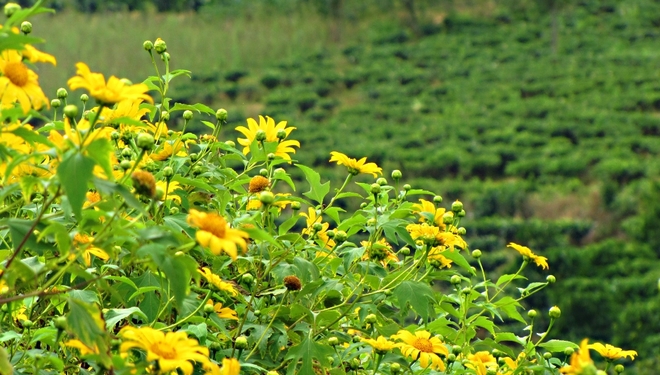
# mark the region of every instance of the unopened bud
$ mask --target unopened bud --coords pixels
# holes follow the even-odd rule
[[[337,337],[333,336],[329,338],[328,339],[328,344],[331,346],[337,346],[339,343],[339,341]]]
[[[407,184],[403,185],[403,187],[404,191],[408,191],[412,189],[411,185]]]
[[[381,187],[378,183],[375,183],[371,184],[371,193],[374,194],[379,194],[381,191]]]
[[[372,324],[377,322],[377,316],[374,314],[368,314],[365,318],[364,322],[365,321],[367,323]]]
[[[442,203],[443,200],[442,196],[438,195],[437,195],[433,197],[433,202],[437,204]]]
[[[32,26],[31,22],[27,21],[23,21],[25,22],[22,22],[20,28],[22,33],[23,32],[25,34],[30,34],[32,31]]]
[[[391,174],[391,177],[396,181],[402,178],[402,172],[399,170],[393,170]]]
[[[228,117],[228,113],[226,109],[222,108],[217,110],[215,115],[217,120],[223,123],[225,123],[226,122]]]
[[[158,37],[154,44],[154,47],[157,53],[160,54],[161,54],[167,51],[167,46],[165,42],[165,41]]]
[[[264,130],[260,129],[256,131],[255,138],[258,142],[262,142],[266,140],[267,136],[266,132]]]
[[[451,204],[451,210],[455,212],[461,212],[459,211],[463,210],[463,203],[458,200],[457,200]]]
[[[66,116],[71,119],[77,117],[78,113],[78,108],[76,105],[70,104],[65,106],[63,111],[65,115]]]
[[[482,254],[481,250],[477,249],[476,249],[471,253],[473,258],[478,259],[482,256]]]
[[[154,45],[151,41],[147,40],[148,41],[143,42],[143,47],[146,51],[150,52],[154,47]]]
[[[556,277],[553,275],[549,275],[546,277],[546,281],[551,284],[556,282]]]
[[[10,2],[11,3],[7,3],[4,7],[4,13],[7,18],[9,18],[17,11],[21,10],[21,6],[20,5],[16,3]]]
[[[532,319],[534,319],[537,315],[537,311],[533,309],[531,309],[527,311],[527,315]]]
[[[385,178],[381,177],[377,179],[376,183],[381,186],[387,185],[387,180]]]
[[[61,101],[58,99],[52,99],[51,102],[51,106],[56,109],[60,107],[61,105]]]
[[[555,319],[559,318],[561,315],[561,311],[559,307],[558,306],[554,306],[550,308],[549,313],[550,318]]]
[[[265,205],[269,205],[273,203],[275,198],[273,193],[269,191],[262,191],[259,195],[259,199],[261,203]]]
[[[235,348],[238,349],[244,349],[248,347],[248,344],[247,337],[243,336],[240,336],[236,338],[235,343]]]
[[[345,231],[339,230],[335,232],[335,240],[339,243],[345,242],[347,239],[347,234]]]
[[[82,101],[84,105],[89,99],[89,96],[86,94],[82,94],[80,97],[81,103]]]
[[[451,284],[455,285],[459,285],[461,282],[461,277],[458,275],[453,275],[450,279]]]
[[[144,132],[137,135],[137,146],[141,149],[147,151],[153,149],[155,142],[153,135]]]
[[[189,110],[187,110],[183,112],[183,116],[184,120],[188,121],[192,119],[193,117],[193,112]]]

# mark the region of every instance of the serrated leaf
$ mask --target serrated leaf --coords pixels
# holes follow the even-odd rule
[[[93,168],[96,164],[94,160],[77,152],[73,152],[61,162],[57,169],[57,174],[67,196],[69,203],[74,214],[79,221],[82,217],[81,213],[83,204],[86,198],[86,194],[88,190],[88,184],[92,177]]]
[[[296,164],[297,167],[302,170],[305,175],[306,179],[310,186],[310,191],[302,194],[304,195],[320,204],[322,204],[325,197],[330,191],[330,183],[329,181],[323,184],[321,184],[320,174],[312,169],[308,167],[302,165]]]
[[[563,340],[550,340],[546,342],[537,345],[549,351],[554,352],[564,352],[566,348],[579,349],[578,345],[572,342]]]
[[[414,311],[418,313],[422,318],[427,319],[433,312],[432,304],[435,300],[433,291],[428,284],[424,283],[407,280],[398,285],[392,292],[397,299],[402,310],[406,305],[410,305]]]
[[[319,362],[322,367],[327,368],[331,366],[326,357],[334,355],[334,350],[330,346],[317,343],[313,338],[309,337],[312,333],[310,329],[309,334],[301,343],[290,348],[284,360],[292,360],[292,361],[287,370],[287,374],[310,375],[316,375],[313,365],[314,358]],[[295,371],[299,361],[302,361],[302,366],[299,371]]]

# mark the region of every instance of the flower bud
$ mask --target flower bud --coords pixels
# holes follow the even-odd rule
[[[391,174],[391,177],[396,181],[397,181],[402,178],[402,172],[399,170],[393,170]]]
[[[326,235],[330,238],[334,238],[336,233],[335,230],[328,230],[326,233]]]
[[[67,320],[65,316],[59,316],[54,319],[54,325],[56,329],[61,331],[66,330],[68,325]]]
[[[283,140],[284,139],[287,137],[287,134],[285,130],[283,129],[281,129],[277,131],[276,135],[279,140]]]
[[[130,158],[132,155],[132,150],[130,148],[126,147],[121,151],[121,156],[125,158]]]
[[[20,27],[21,31],[22,32],[27,35],[28,33],[29,35],[32,31],[32,26],[31,22],[27,21],[23,21],[25,22],[22,22]]]
[[[461,236],[466,234],[466,228],[464,227],[459,227],[457,231],[458,235],[462,235]]]
[[[132,164],[130,160],[122,160],[120,163],[120,167],[125,171],[130,169],[132,166]]]
[[[352,370],[356,370],[360,368],[361,363],[359,359],[358,358],[354,358],[350,361],[349,362],[349,366]],[[358,336],[353,337],[356,338],[360,339],[359,338]]]
[[[154,44],[150,41],[148,40],[143,42],[143,48],[146,49],[144,50],[149,52],[154,48]]]
[[[165,62],[169,61],[170,59],[170,54],[167,52],[165,52],[161,54],[161,60]]]
[[[244,273],[241,278],[242,282],[248,285],[252,284],[252,283],[254,280],[254,276],[250,273]]]
[[[121,77],[120,82],[127,86],[133,85],[132,81],[127,78],[122,78]]]
[[[235,142],[234,142],[230,140],[226,141],[225,140],[225,144],[230,147],[235,148],[236,145]]]
[[[70,104],[64,107],[63,111],[65,115],[66,116],[71,119],[75,118],[78,114],[78,108],[76,105]]]
[[[259,196],[259,199],[261,203],[265,205],[269,205],[273,203],[275,198],[273,193],[269,191],[262,191]]]
[[[61,101],[58,99],[52,99],[51,102],[51,106],[56,109],[60,107],[61,105]]]
[[[169,178],[173,176],[174,174],[173,168],[169,166],[167,166],[163,168],[162,173],[163,171],[163,176],[169,179]]]
[[[442,219],[444,224],[452,224],[454,219],[453,215],[451,212],[447,212],[443,214]]]
[[[256,317],[258,317],[262,315],[262,314],[261,310],[257,309],[258,310],[254,310],[253,313]]]
[[[537,311],[533,309],[531,309],[527,311],[527,315],[532,319],[534,319],[537,315]]]
[[[621,364],[617,364],[614,368],[615,372],[618,373],[622,373],[624,370],[624,366]]]
[[[33,327],[34,326],[34,322],[28,319],[20,321],[20,323],[24,328],[29,329]]]
[[[213,313],[215,310],[214,311],[214,306],[211,304],[207,304],[209,303],[205,304],[203,308],[203,312],[208,315],[209,314]]]
[[[19,4],[12,2],[8,3],[4,6],[4,13],[7,18],[9,18],[17,11],[21,10],[21,6]]]
[[[365,323],[372,324],[377,322],[377,316],[374,314],[368,314],[365,318]]]
[[[274,160],[276,157],[277,156],[273,153],[268,153],[267,155],[267,159],[270,161]]]
[[[564,349],[563,353],[568,356],[572,355],[574,353],[574,349],[570,347],[568,347]]]
[[[333,336],[329,338],[328,339],[328,344],[331,346],[335,346],[339,345],[339,341],[337,337]]]
[[[454,285],[460,285],[461,283],[461,277],[458,275],[453,275],[450,279],[451,284]]]
[[[387,180],[384,178],[382,177],[377,179],[376,183],[381,186],[387,185]]]
[[[377,224],[377,220],[375,218],[371,218],[367,220],[366,225],[369,227],[375,227]]]
[[[544,353],[543,354],[543,358],[547,360],[551,359],[553,356],[551,352],[546,352]]]
[[[269,174],[267,169],[263,168],[261,170],[260,168],[259,175],[260,175],[264,177],[267,177],[268,175]]]
[[[559,318],[561,315],[561,311],[559,307],[558,306],[554,306],[550,308],[549,313],[550,318],[555,319]]]
[[[551,284],[556,282],[556,277],[553,275],[549,275],[546,277],[546,281]]]
[[[390,372],[393,374],[397,374],[401,371],[401,367],[400,364],[395,362],[390,365]]]
[[[302,286],[301,281],[297,276],[293,275],[289,275],[289,276],[284,277],[283,282],[287,290],[292,291],[297,291],[301,290]]]
[[[167,46],[165,42],[165,41],[158,37],[154,44],[155,51],[159,54],[161,54],[167,51]]]
[[[463,210],[463,203],[458,200],[457,200],[451,204],[451,210],[455,212],[461,212],[459,211]]]
[[[447,361],[451,363],[452,362],[456,361],[456,354],[452,353],[450,353],[447,357]]]
[[[404,190],[407,191],[408,191],[412,189],[411,185],[407,184],[406,183],[403,187]]]
[[[482,254],[481,250],[477,249],[475,249],[471,254],[473,258],[478,259],[482,256]]]
[[[472,290],[471,288],[467,287],[466,287],[461,290],[461,292],[462,294],[467,295],[471,294]]]
[[[360,209],[363,209],[367,207],[368,205],[368,203],[364,202],[363,201],[360,205]],[[660,279],[659,281],[659,286],[660,284]]]
[[[458,217],[465,217],[466,215],[466,211],[464,210],[462,210],[460,211],[456,214]]]
[[[199,160],[199,155],[196,153],[190,153],[189,156],[192,162],[195,162]]]
[[[255,135],[255,139],[259,142],[262,142],[266,140],[267,136],[266,132],[262,129],[258,129]]]
[[[171,207],[169,210],[170,215],[177,215],[179,212],[179,208],[177,207]]]
[[[293,201],[291,204],[291,208],[294,210],[300,210],[301,206],[301,203],[297,201]]]
[[[236,338],[235,343],[235,348],[238,349],[246,349],[248,346],[248,342],[247,337],[243,336],[240,336]]]
[[[226,122],[228,117],[228,113],[226,109],[222,108],[217,110],[215,115],[217,120],[223,123],[225,123]]]
[[[183,116],[184,120],[189,121],[193,118],[193,112],[189,110],[187,110],[183,112]]]
[[[169,121],[170,117],[170,115],[168,111],[164,111],[161,113],[161,117],[160,117],[162,121]],[[169,130],[168,133],[168,135],[172,135],[169,132],[172,131],[173,134],[173,131],[171,130]]]
[[[89,96],[86,94],[82,94],[80,97],[81,103],[82,101],[84,105],[89,99]]]
[[[375,183],[371,184],[371,193],[374,194],[379,194],[381,191],[381,187],[378,183]]]
[[[461,353],[462,351],[462,350],[461,346],[455,345],[453,345],[451,349],[453,354],[457,355]]]
[[[405,256],[406,256],[410,255],[410,251],[411,252],[409,247],[404,247],[399,250],[399,253]]]
[[[321,231],[323,228],[323,227],[321,223],[314,223],[312,227],[313,230],[319,232],[317,231]]]
[[[438,195],[437,195],[433,197],[433,202],[437,204],[438,204],[442,203],[443,199],[442,196]]]
[[[145,151],[148,151],[154,148],[155,140],[154,138],[151,134],[142,132],[142,133],[138,134],[137,139],[137,146],[141,149]]]
[[[345,231],[339,230],[335,232],[335,239],[338,243],[342,243],[346,241],[347,239],[347,234]]]

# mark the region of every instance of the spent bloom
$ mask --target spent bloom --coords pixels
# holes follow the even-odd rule
[[[344,165],[348,170],[351,175],[356,175],[361,173],[368,174],[372,174],[375,179],[378,174],[382,174],[382,169],[372,162],[366,163],[367,158],[364,157],[358,160],[351,158],[344,154],[336,151],[331,151],[331,157],[330,162],[335,162],[340,165]]]
[[[511,242],[506,246],[512,248],[517,251],[523,256],[528,258],[534,262],[538,266],[542,267],[542,269],[547,269],[549,268],[546,257],[540,256],[533,253],[528,247],[524,246]]]
[[[188,216],[187,221],[190,225],[197,227],[196,238],[199,244],[210,249],[213,254],[219,255],[223,252],[227,253],[233,260],[237,260],[238,251],[238,247],[245,251],[247,247],[246,239],[250,236],[246,232],[231,228],[228,222],[220,215],[213,213],[206,213],[191,209]]]
[[[444,371],[446,367],[442,359],[439,355],[448,356],[449,352],[447,348],[441,340],[437,337],[431,337],[431,333],[425,330],[418,331],[414,333],[405,330],[401,330],[396,334],[391,337],[402,341],[396,345],[401,351],[403,355],[414,360],[419,360],[420,365],[424,368],[430,367],[437,370]]]

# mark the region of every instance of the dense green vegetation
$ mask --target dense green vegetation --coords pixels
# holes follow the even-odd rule
[[[564,312],[560,334],[578,340],[586,336],[640,351],[639,374],[659,367],[660,318],[657,285],[660,274],[659,197],[660,151],[660,49],[660,4],[653,1],[582,1],[565,2],[553,11],[524,1],[511,6],[458,7],[444,2],[436,7],[425,4],[416,33],[398,17],[383,15],[357,21],[343,20],[348,30],[335,45],[304,43],[289,54],[249,64],[237,61],[194,73],[191,82],[174,87],[178,101],[212,103],[230,108],[230,124],[237,125],[247,116],[266,114],[299,128],[291,135],[306,146],[296,157],[307,165],[325,166],[333,149],[355,157],[367,156],[387,170],[399,168],[415,187],[444,191],[445,199],[463,198],[468,211],[470,244],[487,252],[492,268],[508,269],[507,253],[498,253],[508,240],[526,244],[550,259],[551,270],[560,280],[549,293],[547,305],[559,304]],[[327,20],[317,28],[329,32],[333,20]],[[286,16],[273,7],[271,21]],[[249,28],[249,17],[235,22]],[[335,177],[328,167],[326,177]]]

